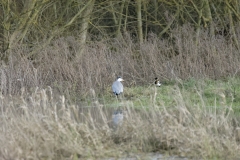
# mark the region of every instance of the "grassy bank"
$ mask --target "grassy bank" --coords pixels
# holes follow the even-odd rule
[[[92,95],[86,97],[84,101],[75,103],[64,97],[53,93],[52,88],[40,89],[35,89],[31,93],[22,91],[21,96],[0,96],[0,102],[1,112],[0,121],[1,125],[0,148],[1,159],[77,159],[81,158],[88,159],[107,157],[119,157],[128,153],[151,152],[158,152],[186,157],[191,157],[207,159],[230,159],[239,157],[239,146],[240,135],[238,101],[240,90],[238,83],[239,79],[234,78],[224,81],[203,80],[196,81],[192,79],[191,80],[169,84],[165,83],[162,87],[156,88],[151,85],[143,87],[126,87],[123,101],[117,101],[110,93],[96,96],[93,90],[89,91]],[[112,128],[111,117],[113,110],[120,106],[124,111],[124,121],[121,127],[118,131],[114,132]]]
[[[178,100],[175,98],[180,96],[184,100],[184,104],[191,106],[194,105],[203,106],[201,105],[208,106],[231,106],[237,114],[239,112],[240,100],[239,101],[240,95],[240,78],[230,78],[223,80],[212,80],[208,79],[196,80],[192,78],[191,79],[183,81],[182,80],[174,82],[167,82],[169,81],[163,82],[162,86],[158,88],[154,87],[153,83],[146,86],[125,87],[124,94],[124,99],[133,102],[135,107],[140,106],[144,106],[149,107],[149,105],[153,105],[164,106],[168,108],[174,107],[179,104]],[[107,94],[99,94],[100,102],[102,98],[104,103],[112,103],[112,96],[111,89],[112,88],[108,87]],[[176,90],[180,90],[181,95],[177,95]]]

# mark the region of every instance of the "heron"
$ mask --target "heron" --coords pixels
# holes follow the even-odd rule
[[[123,86],[121,82],[125,80],[122,79],[122,77],[118,76],[116,81],[114,82],[113,82],[112,86],[112,90],[114,94],[118,97],[118,94],[119,96],[122,92],[123,94]]]
[[[155,81],[156,82],[154,82],[157,87],[160,87],[161,85],[161,84],[158,78],[156,76]]]

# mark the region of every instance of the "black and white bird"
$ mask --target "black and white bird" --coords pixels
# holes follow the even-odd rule
[[[119,96],[122,92],[123,94],[123,86],[121,82],[125,80],[121,79],[123,78],[119,76],[118,78],[117,76],[117,80],[114,82],[113,82],[112,86],[112,90],[114,94],[118,97],[118,94]]]
[[[161,85],[161,84],[158,78],[156,76],[155,81],[156,82],[154,82],[157,87],[160,87]]]

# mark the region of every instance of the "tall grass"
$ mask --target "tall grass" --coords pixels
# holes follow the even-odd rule
[[[239,51],[232,43],[221,36],[209,37],[208,33],[201,31],[199,41],[196,42],[195,30],[188,26],[184,26],[173,31],[173,36],[167,40],[158,39],[155,35],[150,34],[148,40],[140,46],[132,40],[129,35],[125,35],[124,39],[109,39],[104,41],[90,42],[86,45],[86,50],[80,58],[77,58],[80,46],[77,38],[70,37],[55,39],[50,45],[43,48],[34,55],[32,61],[28,56],[38,48],[42,43],[36,44],[36,47],[28,48],[24,46],[17,46],[11,50],[11,54],[9,64],[1,66],[1,89],[4,94],[19,94],[21,87],[30,88],[51,86],[56,92],[69,96],[66,99],[79,99],[77,95],[85,96],[89,93],[89,89],[93,88],[97,94],[102,93],[106,94],[109,86],[115,78],[120,74],[125,80],[125,86],[144,85],[150,84],[155,77],[159,77],[162,81],[169,81],[181,79],[185,80],[193,77],[197,79],[203,78],[222,79],[231,76],[239,76]]]
[[[114,39],[97,42],[88,42],[85,52],[80,58],[76,56],[79,50],[78,39],[73,37],[61,38],[54,40],[51,45],[44,47],[31,60],[28,56],[35,48],[27,48],[23,46],[17,46],[11,50],[10,60],[8,64],[2,64],[0,68],[0,82],[1,86],[0,107],[0,127],[1,131],[0,138],[0,159],[70,159],[120,156],[125,153],[132,152],[165,152],[169,154],[201,158],[216,158],[223,159],[239,157],[239,145],[240,135],[239,118],[233,114],[232,106],[225,103],[217,103],[210,108],[205,101],[208,93],[203,89],[205,84],[193,91],[199,95],[199,102],[195,104],[187,93],[182,80],[190,79],[187,84],[191,86],[191,78],[198,79],[221,79],[239,76],[239,56],[238,51],[231,42],[227,41],[222,37],[208,37],[208,33],[202,32],[197,43],[194,31],[188,26],[173,31],[174,35],[169,41],[158,39],[153,35],[149,35],[149,39],[140,46],[132,41],[130,35],[125,35],[124,39]],[[141,102],[141,96],[137,105],[132,101],[124,101],[117,103],[111,98],[112,103],[104,98],[111,94],[110,87],[113,81],[119,74],[126,80],[124,84],[127,88],[150,85],[155,77],[159,77],[164,82],[163,86],[169,82],[175,82],[173,86],[163,95],[173,102],[170,108],[157,97],[158,91],[140,91],[145,97]],[[111,116],[116,107],[124,108],[124,123],[115,133],[112,128]],[[139,93],[135,92],[131,93],[126,89],[126,93],[131,97]],[[231,93],[237,99],[234,88],[231,88]]]
[[[113,157],[118,157],[130,152],[134,153],[143,152],[158,152],[176,155],[180,155],[186,157],[228,159],[239,157],[239,149],[240,131],[239,120],[233,117],[231,112],[226,112],[231,108],[227,107],[222,107],[222,111],[217,113],[217,109],[207,107],[203,105],[191,106],[185,100],[179,88],[174,89],[172,94],[177,104],[174,108],[170,109],[163,106],[158,106],[154,101],[146,108],[137,109],[131,101],[124,101],[118,104],[124,111],[124,121],[117,131],[113,130],[111,118],[114,108],[103,105],[91,106],[81,106],[68,104],[62,95],[57,99],[53,98],[51,88],[46,89],[36,89],[32,94],[23,93],[20,97],[16,98],[9,96],[1,96],[0,101],[1,114],[0,119],[0,127],[1,131],[0,138],[0,159],[67,159]],[[151,96],[156,96],[155,92]]]

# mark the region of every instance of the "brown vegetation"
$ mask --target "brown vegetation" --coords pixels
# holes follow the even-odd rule
[[[58,100],[53,97],[51,88],[44,90],[37,89],[31,94],[27,94],[23,93],[19,98],[15,99],[10,96],[0,96],[0,103],[1,112],[0,119],[1,128],[0,143],[0,159],[78,159],[89,159],[105,157],[118,157],[129,153],[148,152],[165,152],[171,155],[180,155],[184,157],[230,159],[239,157],[239,146],[240,134],[239,121],[224,112],[216,114],[215,109],[211,110],[204,106],[187,107],[178,88],[174,89],[172,94],[175,98],[178,105],[171,109],[167,109],[163,106],[158,106],[152,102],[154,104],[148,108],[142,108],[136,109],[131,102],[126,101],[121,103],[121,108],[124,109],[124,120],[122,125],[115,132],[111,126],[111,116],[114,108],[97,105],[84,107],[84,106],[69,105],[65,100],[63,95]],[[154,92],[152,96],[157,95]],[[230,108],[223,108],[227,110]]]
[[[90,88],[93,88],[97,94],[102,93],[106,93],[106,91],[116,77],[120,75],[126,79],[125,86],[138,85],[145,85],[151,83],[156,76],[160,77],[161,81],[174,81],[178,78],[183,79],[187,79],[193,77],[197,79],[207,78],[218,79],[239,75],[239,53],[237,48],[230,41],[226,41],[224,37],[220,36],[213,37],[209,37],[206,32],[201,32],[201,37],[196,44],[194,31],[190,26],[185,27],[174,30],[174,36],[172,40],[159,40],[154,34],[150,34],[148,40],[140,46],[132,40],[129,35],[125,35],[124,39],[113,39],[106,41],[91,42],[84,48],[86,49],[81,58],[74,57],[80,46],[77,39],[73,37],[61,38],[54,40],[52,44],[45,47],[40,50],[38,55],[32,60],[27,58],[28,53],[35,49],[34,47],[30,49],[24,46],[20,45],[14,48],[11,55],[9,63],[1,66],[1,89],[4,94],[19,94],[22,87],[29,89],[37,87],[43,88],[50,86],[59,93],[69,95],[71,90],[71,98],[74,98],[88,94]]]
[[[201,94],[199,94],[201,105],[192,103],[188,104],[187,96],[183,97],[177,85],[173,86],[168,96],[172,96],[175,101],[171,107],[160,105],[165,103],[156,101],[157,90],[140,92],[152,102],[147,106],[134,106],[133,102],[125,101],[118,104],[124,111],[125,119],[121,127],[114,133],[111,123],[111,115],[115,106],[111,104],[104,103],[104,96],[112,94],[109,87],[118,75],[125,79],[124,86],[128,87],[141,86],[146,86],[153,83],[155,77],[159,77],[163,85],[170,82],[177,83],[190,78],[199,79],[222,79],[239,76],[240,57],[239,52],[240,31],[239,26],[240,5],[238,0],[230,0],[211,1],[207,0],[177,1],[147,1],[143,0],[99,1],[94,0],[74,1],[38,1],[34,0],[10,1],[3,0],[0,4],[0,42],[1,48],[0,63],[0,159],[58,159],[99,158],[107,156],[114,157],[130,152],[160,152],[187,157],[229,159],[239,157],[240,126],[238,117],[232,114],[232,106],[226,106],[225,94],[220,98],[225,100],[220,108],[205,106]],[[232,101],[239,95],[233,90]]]

